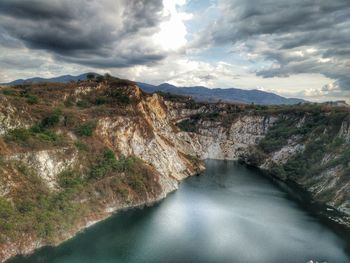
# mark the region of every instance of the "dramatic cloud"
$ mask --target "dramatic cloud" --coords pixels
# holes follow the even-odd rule
[[[255,0],[223,0],[219,4],[220,17],[200,34],[196,37],[196,46],[212,46],[232,44],[234,52],[238,52],[250,59],[255,61],[264,60],[270,62],[268,66],[256,71],[257,75],[264,77],[286,77],[294,74],[309,73],[320,73],[336,81],[323,89],[329,91],[350,90],[350,4],[348,0],[321,0],[317,1],[311,0],[280,0],[276,1],[272,0],[259,1]]]
[[[298,97],[314,100],[347,99],[350,103],[350,0],[190,0],[12,0],[0,0],[0,83],[19,78],[26,78],[35,76],[50,77],[65,74],[79,74],[90,71],[102,73],[109,72],[117,76],[156,84],[167,82],[182,86],[199,85],[224,88],[231,87],[251,89],[255,88],[275,92],[285,96]]]
[[[29,0],[25,1],[19,0],[1,0],[0,5],[0,43],[4,46],[23,43],[27,48],[45,50],[53,54],[58,59],[65,61],[97,67],[125,67],[135,65],[151,63],[163,59],[167,54],[150,37],[159,31],[159,24],[168,18],[163,12],[163,5],[161,0],[122,0],[118,1],[110,0],[77,0],[73,1],[69,0]]]

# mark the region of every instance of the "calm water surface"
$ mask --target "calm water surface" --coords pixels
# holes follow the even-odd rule
[[[188,179],[182,183],[178,191],[171,194],[164,200],[153,207],[119,213],[111,218],[92,227],[83,233],[56,248],[45,248],[26,258],[18,257],[10,263],[15,263],[137,263],[196,262],[200,263],[213,262],[245,262],[272,263],[277,262],[290,263],[299,262],[304,263],[310,259],[338,263],[348,263],[350,258],[344,251],[346,241],[333,233],[330,229],[290,199],[289,195],[257,171],[249,169],[235,162],[223,161],[208,161],[205,175]]]

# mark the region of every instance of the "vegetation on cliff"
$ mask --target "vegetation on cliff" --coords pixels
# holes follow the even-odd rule
[[[340,107],[327,104],[311,104],[276,106],[244,105],[228,105],[217,103],[204,107],[198,106],[196,112],[177,123],[177,127],[182,131],[207,135],[204,130],[210,127],[220,127],[229,135],[231,126],[238,120],[243,120],[247,116],[259,116],[263,119],[273,120],[272,125],[260,128],[266,131],[256,143],[251,145],[248,150],[240,152],[241,158],[250,164],[267,170],[276,177],[286,180],[296,182],[306,189],[310,190],[316,201],[327,204],[345,211],[350,212],[350,195],[348,191],[350,183],[350,142],[349,138],[350,122],[350,109],[346,107]],[[262,121],[261,126],[268,125]],[[186,104],[185,99],[181,103]]]
[[[342,126],[350,123],[350,111],[346,108],[322,108],[321,105],[317,111],[307,111],[297,114],[281,115],[265,136],[260,142],[256,150],[251,153],[250,158],[255,160],[255,165],[262,165],[268,156],[277,152],[284,147],[297,144],[302,145],[304,150],[298,151],[285,162],[274,163],[270,163],[270,172],[280,178],[294,181],[299,183],[306,188],[310,187],[314,187],[319,177],[325,176],[325,173],[330,172],[334,174],[329,180],[329,185],[325,186],[312,193],[317,196],[317,200],[333,206],[347,205],[342,209],[350,209],[349,199],[350,195],[346,191],[340,191],[350,181],[350,144],[347,138],[341,134]]]
[[[0,260],[2,248],[9,244],[19,247],[22,239],[41,242],[45,244],[55,244],[82,228],[90,221],[103,218],[109,208],[130,206],[157,199],[165,193],[173,190],[178,180],[199,171],[201,164],[196,151],[203,151],[201,143],[210,150],[211,140],[205,137],[215,136],[215,147],[221,147],[221,143],[230,147],[227,152],[232,154],[234,149],[244,153],[251,164],[262,166],[277,153],[290,145],[301,145],[303,150],[285,158],[285,162],[274,162],[269,166],[270,172],[283,179],[289,179],[312,186],[317,186],[317,178],[330,169],[336,169],[339,176],[330,189],[319,191],[320,200],[342,204],[348,198],[342,184],[349,184],[350,151],[348,138],[339,134],[344,124],[350,123],[349,109],[313,104],[286,106],[268,106],[218,103],[197,103],[187,97],[166,94],[154,95],[144,94],[131,82],[106,76],[68,84],[59,83],[28,85],[0,88],[0,125]],[[242,139],[244,131],[250,133],[251,137]],[[220,130],[220,134],[210,134],[210,128],[216,133]],[[334,195],[334,189],[342,189],[338,192]],[[240,148],[233,148],[241,142]],[[159,172],[169,172],[165,176]]]
[[[34,240],[39,240],[44,244],[55,244],[71,232],[86,224],[89,219],[99,218],[98,214],[104,213],[105,206],[101,203],[113,203],[121,205],[147,199],[152,196],[157,196],[161,190],[158,181],[159,174],[155,169],[138,158],[131,156],[126,157],[108,147],[99,136],[94,134],[100,116],[108,116],[110,112],[114,114],[131,116],[135,114],[133,108],[137,99],[132,91],[133,87],[128,87],[132,82],[116,79],[111,79],[101,87],[101,80],[91,80],[79,83],[80,91],[76,89],[75,84],[52,84],[24,85],[3,89],[2,96],[15,107],[24,106],[26,112],[30,112],[30,118],[23,119],[23,123],[20,127],[9,129],[0,138],[0,248],[7,244],[20,241],[23,235]],[[55,152],[61,149],[68,149],[72,151],[77,161],[59,173],[53,181],[53,186],[49,186],[45,179],[33,169],[30,157],[26,162],[21,160],[23,156],[32,155],[45,151]],[[92,88],[93,92],[85,93]],[[55,158],[61,158],[58,154]]]

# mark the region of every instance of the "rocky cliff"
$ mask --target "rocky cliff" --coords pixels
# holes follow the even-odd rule
[[[132,82],[116,79],[111,79],[98,82],[90,81],[68,84],[48,84],[26,85],[0,89],[0,262],[18,253],[28,253],[42,245],[55,245],[69,238],[82,229],[120,209],[150,204],[164,198],[166,194],[176,189],[180,181],[188,176],[200,173],[204,168],[201,160],[208,158],[219,159],[239,159],[265,170],[281,179],[294,181],[309,191],[315,199],[330,206],[345,215],[349,215],[349,158],[350,122],[348,108],[322,108],[315,106],[266,107],[215,103],[217,104],[196,103],[185,97],[144,93]],[[348,218],[341,216],[336,219],[348,223]],[[306,159],[311,162],[301,162]]]
[[[202,159],[206,158],[223,159],[239,159],[245,163],[259,168],[268,174],[281,180],[298,186],[311,195],[313,201],[324,207],[329,212],[326,216],[343,225],[350,226],[350,154],[349,133],[350,113],[348,108],[336,107],[330,107],[319,105],[303,105],[294,107],[251,107],[247,106],[242,110],[236,105],[217,104],[215,108],[206,112],[202,110],[190,114],[182,110],[183,119],[178,122],[178,127],[185,131],[184,140],[190,135],[193,148],[198,156]]]

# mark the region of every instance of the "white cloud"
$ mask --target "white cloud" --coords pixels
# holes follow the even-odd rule
[[[279,94],[288,97],[298,97],[313,101],[323,101],[333,99],[341,99],[346,95],[344,91],[339,91],[336,96],[332,97],[328,92],[322,91],[322,87],[328,83],[332,83],[332,80],[320,74],[304,74],[292,75],[287,78],[280,77],[268,78],[257,76],[247,68],[221,61],[212,63],[182,58],[176,56],[172,56],[155,65],[149,66],[138,66],[112,71],[112,73],[122,77],[157,85],[166,82],[179,86],[204,86],[212,88],[226,88],[233,87],[245,89],[258,89]]]
[[[181,12],[178,11],[178,6],[182,6],[186,4],[186,1],[182,0],[176,0],[178,1],[170,0],[163,0],[164,9],[163,11],[164,15],[168,17],[168,20],[164,21],[159,25],[160,31],[153,36],[153,41],[160,46],[165,50],[171,51],[175,51],[183,47],[187,44],[187,38],[186,40],[187,30],[184,22],[192,18],[192,14]]]
[[[242,17],[241,13],[254,14],[254,9],[242,9],[248,1],[234,0],[241,5],[233,5],[231,1],[221,0],[217,6],[213,1],[209,7],[198,10],[184,11],[188,2],[184,0],[125,0],[116,2],[112,0],[93,1],[80,0],[74,3],[67,0],[56,0],[49,3],[42,0],[24,2],[19,0],[3,0],[0,4],[0,19],[4,22],[0,26],[0,83],[19,78],[27,78],[35,76],[50,77],[65,74],[79,74],[83,72],[93,71],[101,73],[109,72],[117,76],[155,84],[166,82],[181,86],[192,86],[199,85],[224,88],[233,87],[271,91],[289,97],[301,97],[311,100],[345,99],[349,97],[349,92],[343,88],[349,86],[344,76],[348,76],[348,48],[338,48],[334,41],[349,29],[337,20],[332,21],[340,30],[324,37],[322,24],[323,18],[319,19],[320,27],[317,35],[306,34],[294,35],[294,27],[283,24],[287,31],[282,33],[278,21],[284,21],[285,15],[291,22],[296,21],[301,29],[306,25],[313,27],[308,17],[300,17],[300,9],[296,8],[285,14],[270,14],[269,9],[260,10],[264,15]],[[213,55],[208,60],[205,49],[212,44],[217,48],[223,43],[231,45],[222,49],[218,57],[226,61],[221,61]],[[197,40],[195,30],[203,29],[206,24],[210,30],[202,31],[202,43],[196,48],[188,41]],[[284,1],[281,7],[283,12],[289,5],[289,1]],[[318,16],[318,10],[306,10]],[[39,12],[42,18],[39,22],[35,17]],[[294,18],[307,19],[302,23]],[[298,44],[298,40],[304,40],[305,44]],[[18,18],[18,11],[25,15]],[[282,47],[294,42],[294,46]],[[63,37],[58,37],[55,32],[59,32]],[[1,10],[8,10],[5,16]],[[259,17],[264,23],[257,23]],[[38,25],[45,30],[37,30]]]

